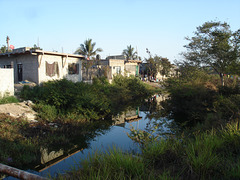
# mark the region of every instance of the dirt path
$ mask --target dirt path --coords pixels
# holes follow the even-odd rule
[[[23,117],[30,121],[35,121],[37,113],[36,112],[31,109],[33,108],[31,108],[33,104],[29,101],[24,101],[26,102],[17,103],[1,104],[0,107],[0,113],[8,114],[9,115],[15,118],[22,117]]]

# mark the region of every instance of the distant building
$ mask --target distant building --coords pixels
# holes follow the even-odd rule
[[[51,80],[57,80],[65,78],[75,82],[82,81],[82,61],[85,57],[81,55],[77,55],[62,53],[45,51],[38,49],[33,49],[27,47],[15,49],[9,53],[0,53],[0,68],[6,68],[13,67],[14,71],[14,83],[18,83],[22,81],[29,80],[27,81],[33,82],[37,84]]]
[[[140,69],[139,64],[142,63],[140,60],[126,60],[125,56],[121,55],[116,55],[118,56],[110,56],[105,59],[106,60],[101,60],[100,64],[103,66],[109,66],[111,73],[112,76],[111,79],[115,76],[114,75],[120,74],[124,76],[128,76],[128,77],[132,75],[134,76],[138,76],[139,75],[139,71]]]

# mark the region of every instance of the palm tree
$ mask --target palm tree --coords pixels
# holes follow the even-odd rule
[[[126,47],[128,48],[126,49],[124,49],[122,53],[124,55],[127,57],[127,60],[134,60],[138,58],[136,50],[135,52],[134,49],[131,45]]]
[[[104,51],[100,48],[96,48],[98,49],[94,50],[96,44],[94,41],[92,44],[92,39],[88,39],[86,40],[85,40],[83,44],[80,44],[80,46],[75,52],[75,54],[79,54],[83,55],[89,60],[95,58],[93,57],[97,55],[97,52],[101,52]]]

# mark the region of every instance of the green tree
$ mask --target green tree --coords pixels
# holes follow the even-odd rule
[[[153,57],[151,56],[147,59],[145,59],[147,63],[147,74],[151,76],[156,77],[157,73],[160,72],[161,68],[161,57],[156,55]]]
[[[93,40],[92,39],[88,39],[86,40],[85,40],[83,44],[80,44],[80,47],[75,51],[75,55],[76,54],[84,55],[88,60],[94,60],[96,55],[97,55],[98,52],[102,52],[103,50],[100,48],[95,49],[95,47],[96,43],[91,41]]]
[[[226,23],[216,22],[206,22],[201,26],[197,27],[197,31],[193,33],[196,35],[190,38],[188,36],[186,39],[190,43],[184,46],[188,50],[183,55],[186,61],[185,62],[195,66],[202,67],[207,66],[213,68],[215,72],[219,74],[221,81],[222,86],[224,86],[223,74],[226,73],[230,66],[237,62],[239,55],[239,46],[240,42],[239,37],[239,30],[234,33],[230,30],[230,26]]]
[[[151,75],[149,76],[157,77],[155,76],[159,73],[163,75],[168,76],[172,67],[172,66],[170,62],[167,58],[162,58],[161,56],[155,55],[153,58],[150,54],[150,57],[147,59],[144,60],[147,62],[147,74]]]
[[[80,44],[80,46],[75,52],[75,54],[79,54],[85,56],[87,60],[88,61],[83,61],[82,65],[83,65],[84,68],[86,68],[87,78],[89,78],[89,68],[92,67],[96,58],[94,57],[96,56],[98,52],[102,52],[103,50],[100,48],[95,49],[95,47],[96,43],[91,41],[93,40],[92,39],[88,39],[86,40],[85,40],[83,44]]]
[[[35,43],[31,49],[33,49],[36,50],[34,49],[42,50],[42,48],[38,47]]]
[[[160,73],[163,75],[168,76],[172,67],[172,65],[168,59],[166,58],[161,58],[161,59],[160,63],[161,67]]]
[[[122,54],[126,56],[127,58],[127,60],[134,60],[138,58],[137,53],[131,45],[127,46],[127,48],[123,50]]]
[[[0,53],[6,53],[7,52],[7,48],[4,44],[0,49]]]

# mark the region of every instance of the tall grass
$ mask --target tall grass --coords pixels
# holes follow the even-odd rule
[[[155,179],[157,176],[150,170],[146,167],[142,159],[136,157],[130,153],[124,153],[119,148],[114,147],[105,152],[97,152],[91,156],[86,160],[82,162],[82,168],[68,172],[71,176],[59,176],[58,179],[84,179],[88,180],[91,179],[109,179],[113,180],[132,179]]]
[[[1,98],[0,99],[0,104],[14,103],[20,102],[19,101],[16,97],[12,96],[5,96]]]
[[[163,138],[153,142],[153,141],[145,139],[145,143],[142,147],[142,153],[141,157],[146,164],[160,174],[167,172],[173,178],[178,177],[181,179],[238,179],[240,170],[239,168],[240,156],[240,134],[239,121],[228,123],[225,127],[209,130],[204,132],[198,131],[189,136],[170,137],[166,139]],[[133,140],[137,139],[131,136],[138,136],[135,131],[131,131],[134,133],[130,136]]]

